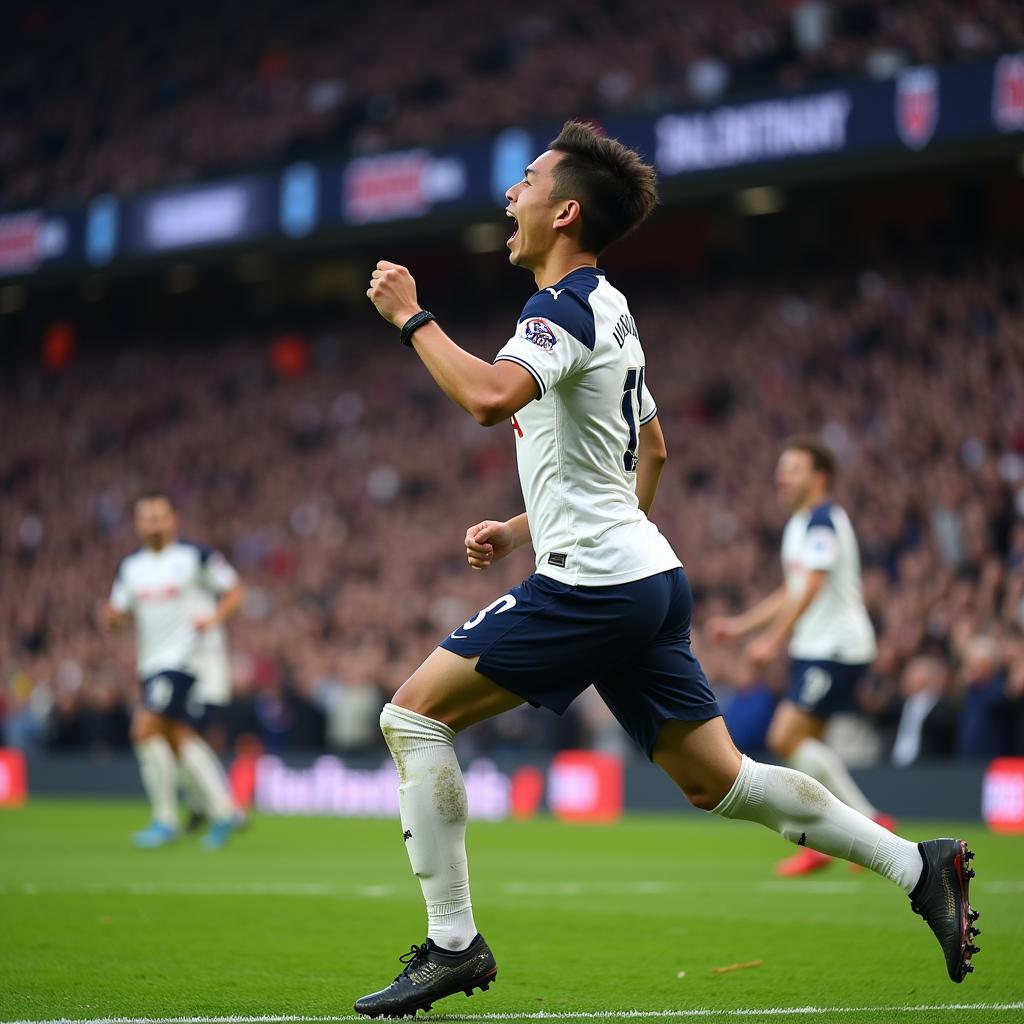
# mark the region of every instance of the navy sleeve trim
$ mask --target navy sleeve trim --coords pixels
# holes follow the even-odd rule
[[[209,559],[214,552],[214,548],[194,542],[183,540],[181,543],[196,550],[198,554],[200,565],[205,567]]]
[[[640,418],[640,425],[644,425],[654,419],[657,415],[657,408],[656,406],[646,415]]]
[[[832,503],[825,503],[813,509],[807,526],[807,530],[818,527],[823,527],[835,531],[835,526],[831,516]]]
[[[545,288],[535,293],[524,306],[519,323],[534,318],[541,318],[560,327],[590,351],[595,350],[596,332],[594,313],[587,298],[600,279],[594,276],[562,288]]]
[[[516,356],[508,354],[502,354],[495,358],[494,362],[503,361],[510,361],[522,366],[532,375],[538,387],[539,393],[537,398],[541,398],[545,393],[545,389],[543,381],[535,369],[526,361]]]

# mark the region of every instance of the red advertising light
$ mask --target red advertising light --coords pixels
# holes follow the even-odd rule
[[[992,830],[999,833],[1024,833],[1024,758],[997,758],[990,763],[983,780],[982,809],[983,818]]]
[[[27,775],[25,759],[22,753],[17,750],[0,748],[0,806],[20,806],[24,804],[27,796]]]
[[[553,815],[560,820],[577,822],[608,823],[619,819],[623,812],[624,771],[621,759],[612,755],[583,751],[566,751],[557,755],[551,763],[548,781],[548,805]]]

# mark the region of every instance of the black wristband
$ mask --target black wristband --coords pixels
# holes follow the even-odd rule
[[[421,310],[408,319],[401,329],[400,338],[402,344],[408,347],[411,347],[412,336],[414,332],[427,323],[436,319],[433,313],[425,310]]]

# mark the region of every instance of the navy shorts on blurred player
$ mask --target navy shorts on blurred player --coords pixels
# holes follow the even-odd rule
[[[153,713],[182,722],[198,729],[203,723],[206,708],[195,696],[193,689],[197,679],[191,674],[177,670],[165,670],[146,677],[142,682],[143,706]]]
[[[535,705],[562,714],[581,692],[593,684],[624,729],[650,757],[662,726],[667,720],[703,721],[721,714],[705,675],[690,648],[692,597],[686,574],[679,567],[638,581],[604,587],[572,586],[536,573],[460,626],[439,646],[467,658],[478,656],[477,672]]]
[[[787,694],[788,698],[802,710],[821,719],[826,719],[836,714],[854,709],[856,705],[856,686],[868,669],[868,664],[848,664],[826,660],[811,660],[793,659],[791,663]]]

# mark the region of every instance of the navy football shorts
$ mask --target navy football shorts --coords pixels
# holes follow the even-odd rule
[[[148,676],[142,680],[142,702],[144,707],[155,714],[182,722],[198,729],[203,723],[206,707],[195,697],[193,690],[196,680],[195,676],[179,670],[164,670]]]
[[[827,719],[833,715],[852,710],[856,708],[856,686],[869,668],[869,664],[846,664],[828,660],[814,660],[792,659],[786,697],[804,711],[821,719]]]
[[[465,658],[479,657],[476,671],[534,705],[562,714],[582,691],[593,684],[624,729],[650,758],[662,725],[668,720],[703,721],[721,714],[702,668],[690,649],[692,597],[687,577],[680,567],[641,580],[603,587],[573,586],[536,573],[468,620],[439,645]]]

